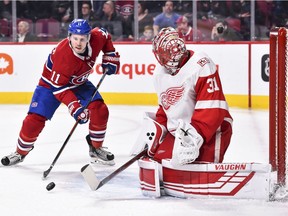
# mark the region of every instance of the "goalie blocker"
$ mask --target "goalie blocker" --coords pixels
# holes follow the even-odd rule
[[[270,174],[271,172],[271,165],[267,164],[251,163],[202,163],[181,165],[177,166],[171,163],[170,159],[166,159],[162,160],[162,165],[151,159],[146,157],[139,159],[138,163],[140,170],[139,175],[142,194],[146,196],[157,197],[168,195],[183,198],[225,198],[248,199],[254,199],[269,200],[270,193],[273,189],[273,185]]]

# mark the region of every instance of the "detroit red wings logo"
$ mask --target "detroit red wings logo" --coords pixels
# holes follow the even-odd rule
[[[166,90],[165,92],[161,93],[160,97],[161,103],[164,109],[167,110],[173,105],[175,105],[182,97],[184,93],[185,88],[183,84],[181,87],[173,87]]]

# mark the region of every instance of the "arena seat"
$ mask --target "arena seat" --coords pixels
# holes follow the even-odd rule
[[[9,21],[8,21],[5,19],[0,19],[0,33],[6,36],[7,37],[11,35],[10,26]]]
[[[228,23],[228,25],[229,27],[239,32],[240,32],[241,28],[241,23],[240,19],[236,18],[231,18],[229,17],[224,20]]]
[[[60,32],[60,24],[57,20],[53,19],[49,18],[51,19],[38,19],[35,24],[35,33],[39,39],[39,41],[53,41],[57,40]]]

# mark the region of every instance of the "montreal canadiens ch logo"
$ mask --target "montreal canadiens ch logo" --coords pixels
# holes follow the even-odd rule
[[[173,105],[175,105],[182,97],[184,93],[185,87],[184,89],[184,85],[180,86],[182,87],[173,87],[166,90],[165,92],[161,93],[160,97],[161,103],[164,109],[167,110]]]
[[[91,70],[88,71],[84,73],[80,76],[73,76],[72,80],[71,78],[71,83],[75,85],[80,85],[84,83],[88,78],[90,74]]]

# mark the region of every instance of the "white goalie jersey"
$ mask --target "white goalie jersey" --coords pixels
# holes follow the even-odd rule
[[[178,125],[178,120],[181,119],[185,122],[191,122],[193,116],[192,125],[198,130],[205,139],[209,139],[215,132],[218,127],[224,119],[232,123],[232,119],[228,111],[228,107],[223,92],[216,65],[206,54],[201,52],[199,53],[190,51],[190,58],[177,74],[173,75],[166,72],[164,67],[159,64],[156,67],[154,74],[154,81],[155,89],[158,95],[158,102],[163,108],[167,117],[167,129],[173,135]],[[201,125],[196,123],[201,122]],[[206,125],[204,129],[204,124]]]

